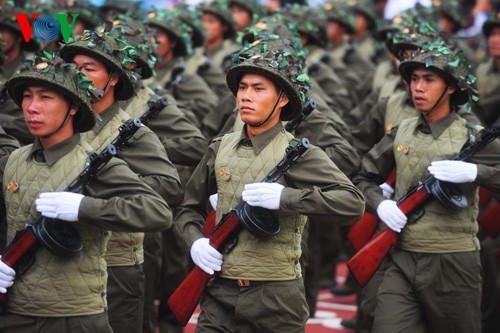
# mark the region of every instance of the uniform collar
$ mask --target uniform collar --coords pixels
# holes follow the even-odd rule
[[[74,135],[67,139],[45,150],[42,145],[38,137],[36,137],[32,145],[30,154],[28,158],[31,159],[31,158],[38,162],[45,162],[49,166],[53,165],[60,159],[71,151],[76,146],[80,139],[80,133],[75,133]]]
[[[424,118],[422,114],[420,114],[416,126],[415,131],[419,131],[424,133],[433,135],[434,139],[438,139],[443,132],[454,122],[458,115],[454,112],[451,112],[450,114],[440,119],[429,124]]]
[[[262,133],[249,140],[246,129],[247,125],[245,124],[242,129],[240,138],[236,146],[249,146],[253,147],[255,154],[257,155],[277,136],[279,132],[284,131],[284,129],[281,120],[276,125]]]
[[[110,119],[111,119],[118,113],[119,109],[119,105],[117,101],[115,101],[112,105],[103,111],[99,113],[100,119],[96,119],[96,123],[93,129],[95,132],[99,132],[102,127],[104,127]]]

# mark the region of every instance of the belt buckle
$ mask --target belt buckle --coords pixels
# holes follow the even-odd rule
[[[246,280],[238,279],[237,281],[237,285],[240,287],[249,287],[250,285],[250,280]]]

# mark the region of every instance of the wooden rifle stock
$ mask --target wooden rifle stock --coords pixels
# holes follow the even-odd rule
[[[377,235],[352,257],[347,263],[348,268],[361,286],[365,286],[380,266],[383,260],[388,252],[396,242],[396,233],[389,228],[379,233],[383,235]],[[416,208],[421,205],[428,199],[432,197],[430,188],[436,180],[433,176],[429,176],[416,187],[411,190],[397,202],[398,207],[406,215],[410,213]],[[474,154],[482,149],[500,135],[500,124],[496,124],[496,126],[482,130],[476,137],[472,137],[453,160],[458,161],[468,161],[472,158]]]
[[[496,238],[500,231],[500,203],[495,203],[483,212],[479,217],[478,221],[481,226],[490,237]]]
[[[185,326],[188,322],[196,308],[208,283],[214,276],[207,273],[196,265],[168,299],[168,303],[171,309],[179,323]],[[224,242],[230,238],[234,233],[239,231],[240,225],[235,213],[233,211],[228,214],[226,214],[227,218],[218,223],[210,234],[210,245],[219,250]],[[215,224],[215,209],[209,216],[206,221],[207,225],[210,226]],[[205,232],[209,231],[210,227],[205,230]],[[209,220],[213,219],[213,223]]]
[[[364,287],[379,268],[390,249],[396,244],[397,238],[397,233],[388,228],[376,235],[346,263],[349,269],[359,284]],[[405,215],[411,213],[414,209],[418,207],[431,197],[424,185],[425,182],[407,195],[398,201],[397,205]],[[429,182],[434,180],[433,176],[425,180]]]
[[[365,212],[361,219],[355,222],[351,227],[348,234],[348,238],[356,251],[358,251],[364,246],[365,246],[372,237],[377,227],[379,220],[378,216],[367,212]],[[394,169],[389,176],[385,182],[392,187],[394,187],[396,180],[396,169]]]
[[[169,307],[179,323],[185,327],[196,308],[208,283],[213,276],[205,272],[196,265],[193,269],[171,295],[168,300]],[[235,212],[243,206],[246,202],[242,201],[238,206],[222,216],[221,221],[215,225],[216,214],[215,210],[210,213],[205,222],[204,236],[210,235],[210,245],[222,253],[225,244],[236,236],[242,228],[239,222]],[[294,139],[290,141],[290,145],[287,149],[285,156],[268,175],[264,178],[263,182],[276,182],[290,167],[310,146],[309,141],[305,138],[299,141]]]

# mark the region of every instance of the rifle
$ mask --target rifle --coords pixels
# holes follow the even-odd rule
[[[388,228],[376,235],[346,263],[353,275],[361,286],[365,286],[378,269],[388,252],[397,242],[397,233]],[[397,201],[397,205],[406,216],[422,205],[429,199],[434,197],[451,209],[460,210],[462,206],[465,207],[467,203],[460,202],[456,207],[446,203],[456,198],[456,193],[444,193],[440,182],[431,175],[412,189],[400,199]],[[457,156],[452,160],[461,161],[467,161],[471,159],[473,155],[482,149],[500,135],[500,123],[494,127],[482,130],[477,137],[472,137]]]
[[[285,130],[291,133],[302,123],[302,121],[306,119],[316,107],[317,105],[314,99],[309,99],[307,103],[304,106],[302,111],[299,116],[295,118],[288,122],[285,126]]]
[[[34,250],[40,245],[42,245],[55,255],[66,259],[72,257],[82,250],[83,244],[81,237],[75,228],[71,223],[63,222],[39,215],[34,221],[26,225],[26,228],[19,233],[3,251],[1,260],[10,267],[15,268],[20,261],[29,252]],[[98,154],[96,153],[90,154],[90,160],[86,165],[84,169],[65,190],[66,192],[81,193],[84,187],[106,164],[112,157],[116,155],[117,149],[126,143],[142,125],[138,118],[132,118],[121,126],[119,135],[102,151]],[[0,295],[0,305],[6,301],[6,295]]]
[[[163,110],[168,104],[168,98],[165,96],[155,101],[150,100],[148,103],[148,108],[140,118],[140,122],[145,125],[149,124],[149,122],[157,116],[159,112]]]
[[[359,251],[371,238],[375,232],[378,224],[379,220],[378,216],[370,213],[369,212],[365,212],[361,219],[355,222],[351,227],[348,234],[348,238],[352,244],[355,251]],[[388,177],[386,183],[391,186],[394,187],[396,180],[396,169],[394,169]]]
[[[196,265],[168,299],[168,303],[172,311],[179,323],[185,326],[192,315],[209,281],[213,276],[205,272]],[[236,208],[232,209],[227,213],[223,215],[220,221],[211,232],[209,237],[211,246],[223,253],[227,253],[226,245],[243,229],[237,218],[237,211],[244,206],[245,202],[243,200]],[[263,182],[276,182],[297,160],[310,146],[308,139],[304,138],[301,140],[292,139],[284,157],[272,171],[264,178]],[[205,223],[209,223],[210,218],[215,220],[215,212],[211,212]]]

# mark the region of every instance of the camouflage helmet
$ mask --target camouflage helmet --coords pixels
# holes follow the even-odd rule
[[[14,102],[20,107],[22,107],[23,93],[27,86],[37,86],[35,85],[47,86],[57,91],[75,105],[79,107],[79,111],[75,114],[73,124],[75,131],[82,132],[86,132],[94,127],[96,115],[91,106],[90,101],[91,96],[95,95],[92,81],[84,74],[76,69],[75,65],[71,63],[67,63],[58,56],[45,51],[43,56],[39,57],[27,68],[11,78],[6,84],[9,94]]]
[[[259,17],[263,15],[262,9],[262,5],[256,0],[229,0],[228,3],[228,7],[231,8],[231,6],[236,5],[244,9],[249,12],[255,22]]]
[[[40,47],[40,43],[34,38],[32,38],[26,43],[16,17],[13,15],[19,13],[25,13],[30,10],[28,10],[14,6],[8,1],[4,3],[0,2],[0,27],[4,27],[18,35],[21,39],[21,48],[26,51],[37,51]]]
[[[146,27],[142,21],[120,14],[119,14],[112,17],[108,22],[112,24],[112,28],[127,41],[130,45],[134,46],[137,52],[131,52],[131,56],[135,61],[138,66],[132,70],[138,73],[142,79],[147,79],[153,76],[154,71],[153,68],[157,58],[154,56],[152,51],[155,47],[154,37],[152,31]]]
[[[69,14],[79,14],[76,20],[80,20],[84,22],[85,27],[89,30],[93,29],[103,21],[99,15],[96,15],[97,8],[93,4],[88,1],[83,1],[79,0],[78,2],[74,1],[68,1],[66,4],[66,9]]]
[[[423,46],[419,51],[414,53],[400,64],[399,70],[404,80],[410,84],[413,71],[417,68],[429,69],[438,73],[451,85],[457,89],[451,96],[451,104],[456,105],[462,105],[469,101],[471,95],[473,100],[477,100],[477,92],[471,87],[476,78],[470,72],[470,66],[466,60],[462,50],[448,45],[443,40],[439,40],[427,45]]]
[[[198,16],[195,11],[190,8],[189,6],[182,2],[178,2],[175,6],[171,11],[172,15],[178,17],[182,22],[186,24],[186,30],[190,37],[193,49],[195,48],[203,46],[205,38],[205,30]]]
[[[158,28],[166,32],[170,36],[174,37],[176,40],[176,45],[173,51],[174,56],[183,56],[192,54],[191,40],[188,33],[192,29],[177,16],[172,15],[168,10],[156,10],[147,14],[147,22],[150,27],[154,28]]]
[[[371,0],[347,0],[347,5],[350,10],[355,14],[359,14],[365,17],[369,22],[369,30],[376,30],[379,14],[379,10]]]
[[[326,32],[326,19],[321,9],[315,9],[295,4],[293,5],[284,7],[279,10],[280,14],[287,18],[288,22],[296,27],[297,31],[301,34],[309,36],[309,42],[312,44],[316,44],[322,47],[326,46],[327,39]]]
[[[234,26],[234,22],[231,11],[228,8],[226,0],[215,0],[210,2],[200,3],[197,9],[202,14],[208,13],[213,15],[217,17],[227,26],[227,30],[224,34],[224,39],[229,39],[235,37],[236,33]]]
[[[241,37],[240,42],[246,47],[257,40],[262,39],[268,40],[271,39],[281,39],[285,44],[289,46],[291,51],[294,52],[301,66],[305,67],[306,56],[308,52],[302,45],[300,35],[296,29],[296,26],[288,22],[286,18],[281,14],[278,13],[274,15],[263,17],[257,22],[251,26],[246,28],[244,32],[238,37]]]
[[[434,40],[439,39],[438,32],[433,26],[426,22],[424,22],[419,24],[415,22],[413,25],[407,26],[403,28],[399,31],[392,34],[392,38],[387,42],[390,52],[396,57],[400,58],[400,53],[404,51],[409,49],[413,50],[417,50],[424,46],[429,44],[433,42]]]
[[[86,31],[78,40],[69,43],[62,47],[60,53],[62,58],[67,62],[71,62],[76,55],[85,55],[96,59],[100,61],[119,75],[119,80],[114,89],[115,96],[117,100],[125,100],[131,98],[134,94],[134,77],[130,69],[130,63],[135,62],[129,55],[129,53],[135,53],[135,48],[131,45],[126,45],[122,47],[119,43],[127,43],[123,37],[107,32]]]
[[[454,23],[455,27],[454,31],[456,32],[460,29],[465,27],[464,20],[459,3],[455,0],[433,0],[432,4],[435,13],[440,15],[446,17]]]
[[[252,73],[262,75],[270,79],[281,87],[288,97],[289,102],[283,109],[281,115],[281,120],[291,120],[298,116],[302,111],[303,105],[306,99],[306,93],[311,85],[307,74],[303,70],[294,53],[290,47],[286,42],[279,39],[259,39],[252,44],[245,47],[233,54],[232,63],[232,67],[227,71],[226,82],[233,95],[237,95],[240,80],[245,73]]]
[[[324,4],[323,8],[327,21],[333,21],[338,23],[344,29],[347,34],[351,34],[355,32],[355,20],[354,16],[351,11],[347,10],[346,6],[336,1],[330,1]]]
[[[487,38],[488,38],[492,31],[494,27],[500,27],[500,10],[498,11],[492,11],[489,16],[488,18],[483,25],[482,29],[483,35]]]

